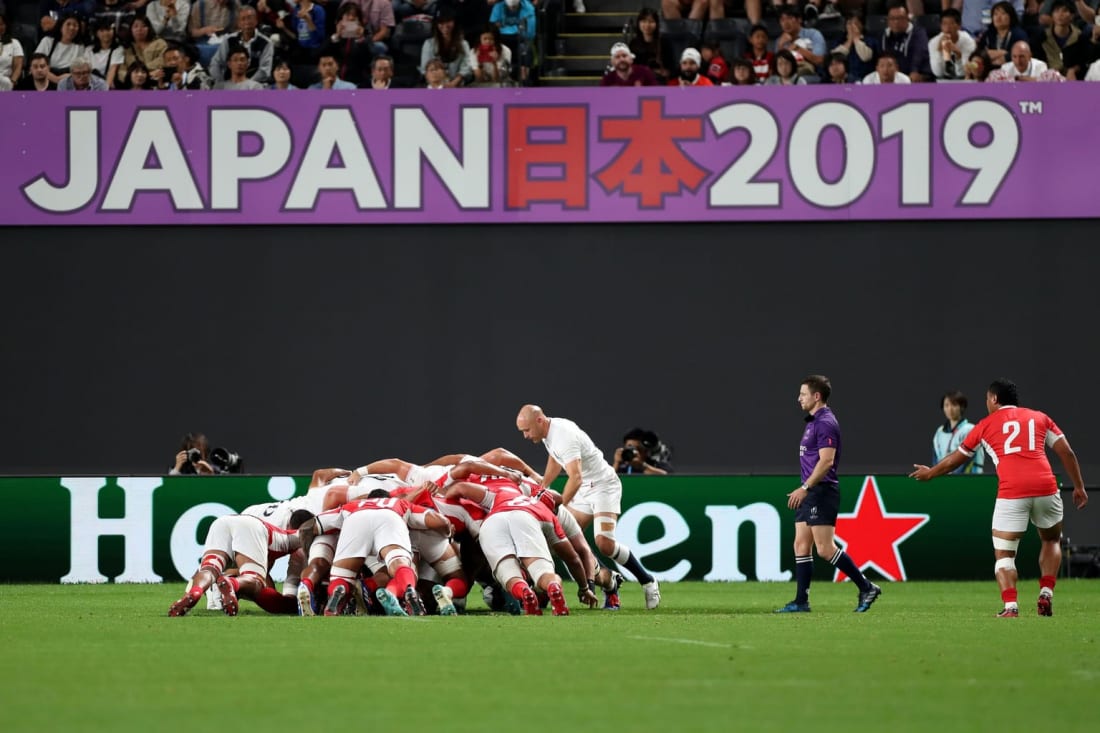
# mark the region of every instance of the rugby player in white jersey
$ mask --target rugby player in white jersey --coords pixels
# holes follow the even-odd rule
[[[548,487],[564,469],[567,475],[567,482],[562,493],[562,503],[585,529],[594,522],[594,534],[597,547],[602,554],[613,559],[632,573],[643,586],[646,608],[652,610],[660,605],[659,583],[641,564],[628,547],[616,540],[615,529],[621,510],[622,485],[619,477],[587,434],[569,419],[548,417],[538,405],[523,405],[517,416],[516,427],[526,439],[543,444],[550,455],[541,485]]]
[[[296,510],[289,519],[287,528],[277,527],[253,516],[239,515],[226,515],[215,520],[208,533],[200,567],[193,576],[187,592],[170,607],[168,616],[184,616],[212,585],[216,585],[221,596],[223,613],[230,616],[238,615],[238,596],[250,598],[267,611],[274,613],[297,613],[297,604],[267,585],[267,575],[272,562],[280,557],[293,553],[301,560],[301,539],[296,529],[304,523],[313,520],[313,515],[306,510]],[[239,577],[232,577],[224,573],[226,566],[234,562],[239,570]]]

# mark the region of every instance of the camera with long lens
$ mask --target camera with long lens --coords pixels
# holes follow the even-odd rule
[[[187,459],[188,463],[193,464],[199,462],[202,458],[202,454],[200,449],[196,448],[192,448],[187,451]]]
[[[621,454],[621,458],[623,462],[629,462],[633,461],[636,456],[638,452],[636,448],[630,446],[626,446],[622,448]]]
[[[210,463],[218,473],[241,473],[243,465],[241,456],[224,448],[215,448],[211,453],[210,458]]]

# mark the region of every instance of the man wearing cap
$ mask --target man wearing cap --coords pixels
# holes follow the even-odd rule
[[[626,44],[621,42],[613,45],[611,49],[611,63],[612,69],[605,74],[601,80],[600,86],[658,86],[657,78],[649,67],[642,65],[635,66],[633,62],[635,57]]]
[[[688,48],[683,51],[680,62],[680,73],[678,78],[669,81],[669,86],[714,86],[713,82],[707,77],[699,73],[702,60],[700,52],[693,48]]]

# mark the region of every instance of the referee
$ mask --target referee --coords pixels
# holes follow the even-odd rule
[[[866,612],[881,594],[881,588],[867,580],[848,555],[836,545],[834,537],[840,499],[837,474],[840,456],[840,431],[836,417],[827,404],[831,391],[831,382],[826,376],[810,375],[801,382],[798,400],[800,406],[807,415],[799,451],[802,484],[788,495],[788,507],[795,510],[795,574],[797,590],[795,599],[779,609],[775,613],[810,612],[809,591],[813,570],[812,548],[816,545],[818,555],[826,559],[859,587],[858,603],[854,612]]]

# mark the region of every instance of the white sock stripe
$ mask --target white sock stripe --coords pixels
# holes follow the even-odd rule
[[[829,559],[830,564],[834,565],[838,562],[841,557],[843,553],[842,549],[838,548],[830,560]]]
[[[812,563],[813,559],[812,555],[807,555],[809,556],[795,557],[796,564],[805,563]]]

